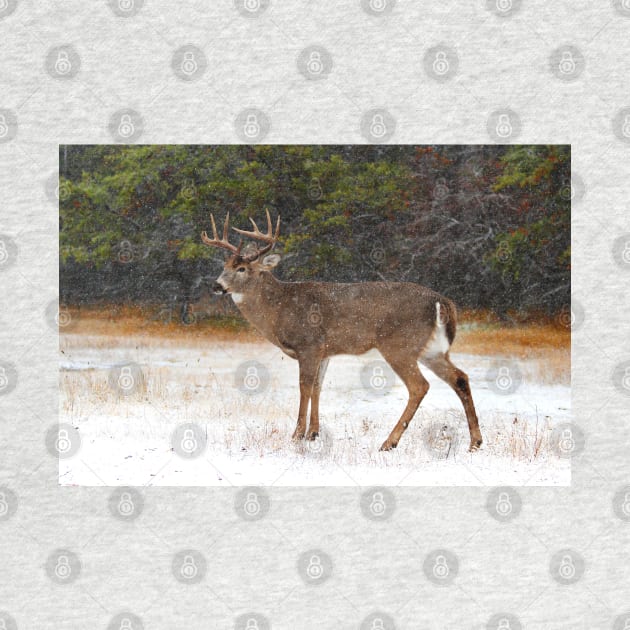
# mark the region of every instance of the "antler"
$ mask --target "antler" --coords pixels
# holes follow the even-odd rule
[[[275,232],[274,234],[271,218],[268,209],[265,208],[267,220],[267,233],[261,233],[253,218],[249,218],[254,228],[254,231],[247,231],[236,228],[232,228],[238,233],[267,243],[262,249],[258,249],[255,253],[244,258],[250,262],[258,258],[272,249],[277,242],[279,234],[280,220],[280,215],[277,220]]]
[[[213,239],[209,239],[205,230],[201,234],[202,241],[207,245],[225,249],[239,256],[242,244],[242,238],[239,243],[238,247],[229,243],[228,237],[229,219],[229,211],[226,216],[224,224],[223,235],[219,240],[214,218],[212,214],[210,214],[213,234]]]

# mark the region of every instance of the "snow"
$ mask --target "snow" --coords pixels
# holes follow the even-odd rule
[[[257,486],[266,485],[316,486],[471,485],[475,486],[570,485],[570,460],[558,457],[551,444],[553,426],[571,421],[569,386],[536,382],[534,366],[519,362],[523,383],[513,394],[499,394],[489,386],[488,373],[496,357],[452,354],[453,362],[468,373],[485,443],[479,452],[468,453],[468,428],[461,404],[454,392],[426,368],[421,368],[432,386],[396,450],[383,454],[378,449],[397,421],[407,401],[407,391],[398,378],[391,389],[374,390],[361,384],[361,368],[382,359],[376,350],[361,356],[340,356],[331,358],[320,401],[321,437],[314,442],[292,442],[299,398],[297,363],[268,343],[221,342],[208,338],[193,344],[155,338],[93,337],[64,335],[60,421],[77,427],[82,445],[75,456],[60,460],[60,483],[66,485],[116,485]],[[173,450],[173,432],[187,422],[198,425],[207,443],[204,451],[195,458],[182,457]],[[131,396],[121,396],[111,385],[110,371],[130,360],[142,369],[143,386]],[[239,380],[243,365],[252,360],[263,366],[260,380],[268,385],[260,394],[247,391]]]

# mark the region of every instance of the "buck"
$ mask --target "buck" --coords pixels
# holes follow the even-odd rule
[[[228,241],[229,212],[225,219],[222,238],[218,237],[215,221],[211,214],[212,240],[202,231],[201,238],[205,244],[226,250],[231,253],[213,287],[216,294],[229,294],[245,318],[268,340],[299,363],[300,400],[297,423],[292,439],[315,439],[319,433],[319,397],[330,356],[342,354],[359,355],[376,348],[404,383],[410,397],[399,420],[381,447],[384,452],[396,447],[430,386],[418,367],[418,361],[429,368],[453,389],[462,402],[469,428],[471,452],[483,443],[467,375],[450,361],[449,350],[455,336],[457,312],[453,302],[428,288],[409,282],[328,283],[324,282],[281,282],[271,272],[281,259],[279,255],[269,253],[277,243],[280,225],[279,215],[274,231],[270,215],[267,209],[267,232],[262,233],[252,218],[253,231],[231,228],[238,233],[264,243],[249,254],[242,253],[242,237],[237,247]],[[310,401],[310,424],[306,424]]]

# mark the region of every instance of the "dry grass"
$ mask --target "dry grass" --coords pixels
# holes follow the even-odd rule
[[[141,340],[144,345],[152,338],[162,344],[191,344],[211,337],[213,341],[264,342],[262,336],[241,319],[230,316],[196,321],[186,326],[173,319],[165,322],[154,309],[127,306],[123,307],[114,306],[105,308],[68,308],[72,324],[69,334],[63,336],[62,348],[74,348],[73,337],[77,333],[77,344],[85,346],[85,340],[78,337],[89,335],[92,347],[111,347],[113,337],[125,338],[128,345]],[[541,383],[570,383],[571,331],[552,320],[533,323],[505,323],[486,312],[462,312],[452,352],[489,356],[508,357],[524,361],[533,366],[533,377]]]

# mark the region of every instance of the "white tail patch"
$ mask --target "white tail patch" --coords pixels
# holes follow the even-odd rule
[[[430,338],[421,353],[422,355],[433,356],[444,354],[449,350],[450,346],[446,333],[446,324],[441,317],[441,306],[438,301],[436,304],[436,320],[435,327]]]
[[[235,304],[239,304],[243,301],[243,297],[244,297],[242,293],[232,293],[230,294]]]

